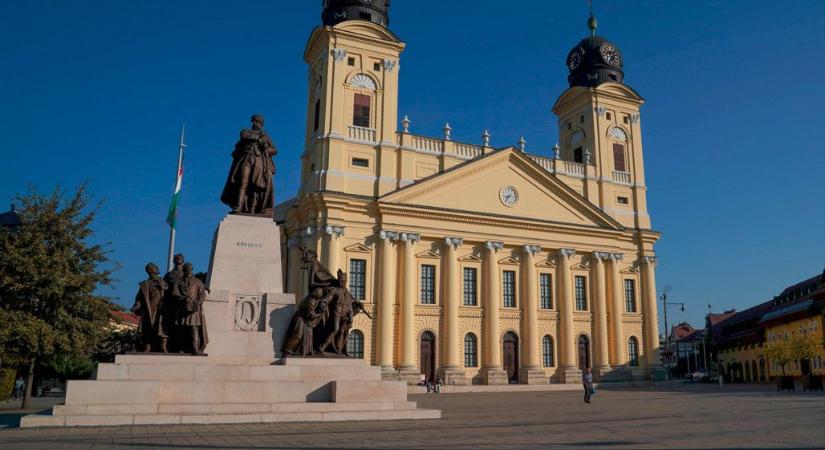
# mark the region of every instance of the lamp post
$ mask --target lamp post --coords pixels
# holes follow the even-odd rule
[[[663,309],[665,332],[667,363],[667,380],[670,381],[672,368],[671,361],[671,333],[668,325],[667,310],[668,306],[680,306],[683,313],[685,310],[685,303],[681,302],[674,302],[668,301],[668,295],[671,289],[669,285],[666,285],[663,290],[662,294],[660,297],[663,303]]]

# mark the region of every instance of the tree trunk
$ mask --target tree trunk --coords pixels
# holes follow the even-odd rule
[[[30,361],[28,370],[26,388],[25,387],[24,398],[22,404],[22,409],[29,409],[32,407],[31,402],[31,397],[33,385],[33,379],[35,364],[36,360],[33,357]]]

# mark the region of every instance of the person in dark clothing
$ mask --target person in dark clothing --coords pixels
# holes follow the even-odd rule
[[[588,404],[590,403],[591,396],[593,392],[593,376],[590,368],[586,368],[582,374],[582,381],[584,389],[584,402]]]

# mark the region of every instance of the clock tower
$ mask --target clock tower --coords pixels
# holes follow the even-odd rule
[[[592,15],[587,22],[591,33],[570,50],[566,59],[569,87],[559,98],[552,110],[558,117],[561,159],[583,166],[584,177],[582,194],[625,226],[640,229],[650,229],[650,220],[647,211],[640,119],[640,108],[644,101],[634,90],[624,83],[624,61],[618,46],[596,34],[597,22]]]
[[[309,69],[308,110],[305,149],[302,158],[302,183],[299,195],[328,191],[368,196],[376,196],[397,189],[395,160],[398,91],[399,59],[405,44],[387,28],[389,21],[389,0],[327,0],[323,2],[322,25],[313,30],[306,47],[304,57]]]

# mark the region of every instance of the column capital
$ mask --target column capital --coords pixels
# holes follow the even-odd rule
[[[611,254],[607,252],[598,251],[594,251],[593,253],[592,251],[592,257],[595,261],[599,262],[604,261],[610,259]]]
[[[340,237],[345,235],[345,231],[346,227],[342,226],[327,225],[324,229],[324,233],[330,236],[335,237]]]
[[[420,234],[416,233],[402,232],[403,233],[399,233],[399,235],[398,240],[403,241],[409,244],[415,244],[415,243],[420,241],[422,239],[421,238]]]
[[[463,238],[457,237],[445,237],[444,240],[445,245],[453,247],[455,249],[460,246],[463,245]]]
[[[501,250],[504,248],[504,243],[499,241],[486,241],[485,243],[485,247],[490,250],[494,252]]]
[[[397,232],[389,231],[385,230],[381,230],[378,235],[380,239],[389,241],[398,240],[399,238],[399,233]]]
[[[610,253],[610,259],[613,261],[621,261],[624,259],[624,255],[621,253]]]
[[[522,249],[525,254],[536,255],[536,254],[541,252],[541,247],[537,245],[530,244],[527,244],[523,245]]]
[[[640,259],[643,264],[647,264],[656,265],[657,261],[657,256],[649,255],[645,255],[647,256],[642,256]]]
[[[572,248],[562,248],[558,249],[557,254],[561,256],[568,257],[568,258],[573,256],[576,254],[576,250]]]

